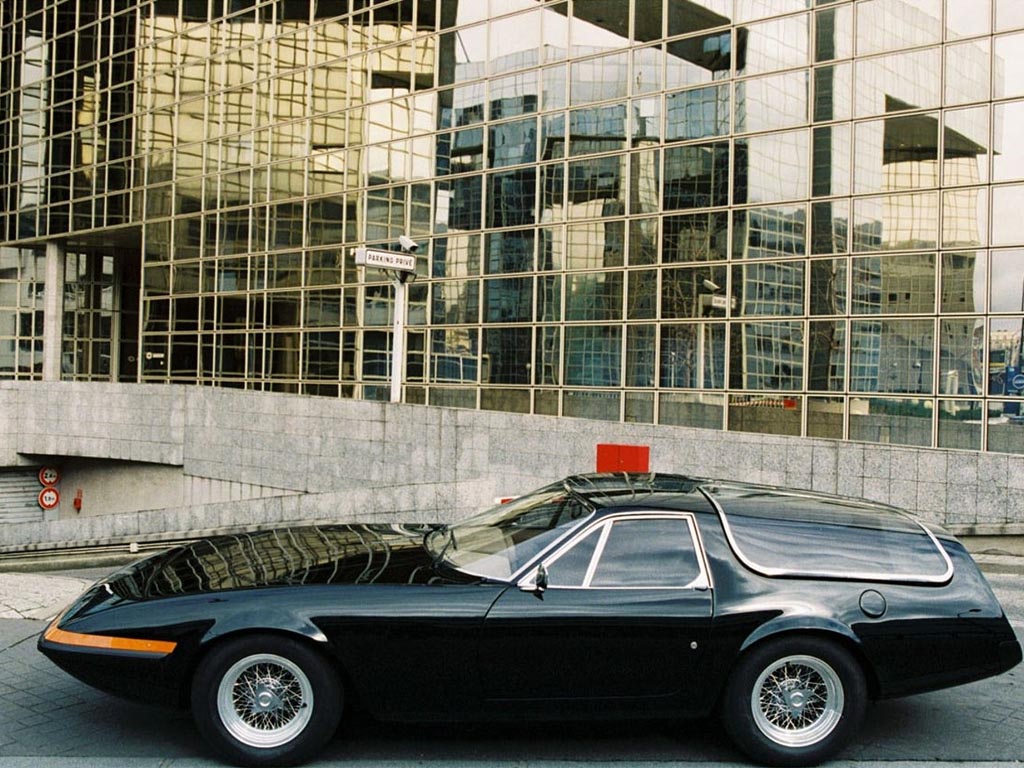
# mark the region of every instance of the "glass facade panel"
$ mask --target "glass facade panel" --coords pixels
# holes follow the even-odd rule
[[[1002,31],[1017,28],[1024,26],[1024,9],[1021,9],[1018,4],[1011,0],[995,0],[996,5],[995,24],[996,31]]]
[[[801,426],[803,398],[799,397],[774,398],[755,395],[732,395],[729,400],[728,421],[728,430],[778,435],[801,435]]]
[[[820,62],[848,58],[853,55],[854,30],[852,5],[847,4],[836,7],[826,7],[816,11],[814,19],[814,62]]]
[[[998,65],[992,80],[992,94],[995,99],[1010,97],[1024,96],[1024,33],[1017,33],[1008,35],[997,36],[994,40],[994,58]]]
[[[922,193],[860,198],[854,201],[854,217],[853,250],[860,252],[935,248],[937,244],[939,211],[938,198],[935,193]]]
[[[730,146],[728,142],[668,147],[664,152],[664,177],[663,208],[667,210],[724,206],[729,202],[729,190]]]
[[[863,122],[856,125],[854,151],[854,193],[873,193],[931,188],[938,186],[938,123],[936,114],[924,114],[911,117],[896,117]]]
[[[1024,243],[1024,219],[1019,214],[1024,204],[1024,185],[1013,185],[992,188],[992,222],[991,245],[1014,245]]]
[[[853,65],[849,62],[812,70],[814,87],[812,107],[812,116],[815,121],[825,121],[851,118],[853,113]]]
[[[582,325],[580,326],[566,326],[565,331],[566,384],[572,386],[620,387],[622,351],[622,326],[594,325]]]
[[[654,383],[655,359],[657,328],[653,325],[633,325],[627,327],[627,335],[625,381],[626,387],[651,387]],[[633,402],[647,402],[640,398],[634,397]],[[649,402],[653,404],[653,398]]]
[[[991,24],[992,0],[946,0],[946,39],[953,39],[986,34],[990,32]]]
[[[842,398],[807,397],[807,436],[814,437],[836,439],[843,439],[845,417],[844,410],[846,401]]]
[[[724,427],[725,395],[666,392],[661,394],[659,401],[659,423],[720,430]]]
[[[982,402],[978,400],[942,400],[938,414],[938,447],[952,449],[978,451],[982,449],[982,425],[983,419]]]
[[[939,107],[942,98],[941,75],[941,48],[932,48],[859,60],[855,67],[855,117],[867,117],[898,111]]]
[[[675,325],[663,325],[661,329],[660,370],[659,374],[660,386],[664,388],[695,388],[720,389],[725,387],[726,355],[726,324],[701,322]]]
[[[736,84],[736,132],[751,132],[787,128],[805,124],[808,119],[808,71],[793,72],[745,80]]]
[[[808,349],[808,374],[807,389],[814,391],[843,392],[846,388],[846,360],[847,322],[842,320],[824,320],[809,322]]]
[[[999,152],[1004,125],[999,123],[994,144],[989,142],[989,110],[986,106],[969,109],[947,111],[944,116],[944,139],[942,183],[946,186],[970,185],[987,182],[989,178],[989,147]]]
[[[728,242],[728,214],[723,212],[713,212],[670,216],[663,218],[664,242],[661,259],[666,263],[679,262],[725,260],[729,255]]]
[[[1024,18],[1015,0],[749,0],[578,2],[401,0],[385,3],[185,3],[87,3],[55,0],[0,18],[0,186],[9,205],[0,213],[0,378],[41,378],[44,359],[58,362],[64,378],[213,384],[368,399],[387,398],[394,296],[386,273],[355,266],[351,251],[362,246],[397,251],[402,234],[419,243],[407,325],[409,401],[443,405],[942,447],[1022,452],[1017,440],[1024,249],[1024,157],[1016,139],[1024,128]],[[46,239],[77,243],[64,254],[63,333],[56,350],[44,347],[44,264]]]
[[[671,141],[697,139],[728,134],[730,129],[730,101],[728,88],[724,86],[710,86],[669,94],[666,98],[666,138]]]
[[[990,73],[990,44],[988,39],[981,39],[949,46],[945,48],[946,80],[944,86],[944,102],[948,105],[956,105],[979,101],[981,96],[989,91]]]
[[[946,253],[942,255],[940,293],[940,313],[970,313],[984,311],[987,305],[986,294],[987,258],[985,254],[971,251]]]
[[[808,63],[810,18],[808,14],[799,14],[769,21],[747,25],[745,29],[745,48],[742,52],[742,57],[737,60],[737,70],[745,74],[754,74],[803,66]],[[801,2],[789,2],[790,9],[800,8]],[[757,2],[742,5],[762,5]]]
[[[925,45],[941,41],[942,0],[917,0],[913,3],[907,3],[902,0],[868,0],[857,6],[857,54],[866,54]]]
[[[2,247],[0,251],[0,379],[40,379],[42,374],[42,365],[44,312],[42,301],[45,288],[45,263],[43,255],[29,249]]]
[[[735,142],[733,197],[733,203],[763,203],[804,198],[808,197],[808,133],[804,130],[741,139]]]
[[[849,422],[849,439],[863,442],[920,446],[932,445],[932,413],[926,402],[920,399],[866,398],[855,398],[850,401]]]
[[[982,364],[984,344],[984,322],[978,317],[963,317],[939,321],[939,332],[938,393],[942,395],[982,395],[985,388]]]
[[[997,181],[1012,181],[1024,178],[1024,148],[1019,147],[1019,143],[1007,135],[999,146],[998,154],[994,154],[992,158],[992,180]],[[993,123],[1001,133],[1006,125],[1019,125],[1024,118],[1024,101],[1015,101],[995,105],[993,112]]]
[[[999,274],[999,281],[992,281],[989,309],[993,312],[1024,312],[1024,250],[1000,250],[991,252],[991,268],[994,274]]]

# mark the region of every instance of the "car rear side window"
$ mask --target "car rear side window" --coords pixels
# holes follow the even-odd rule
[[[893,581],[940,582],[947,580],[952,572],[951,562],[939,543],[924,527],[905,513],[890,507],[823,495],[792,493],[753,486],[717,484],[705,489],[722,511],[727,534],[736,553],[750,568],[768,575],[812,576]]]

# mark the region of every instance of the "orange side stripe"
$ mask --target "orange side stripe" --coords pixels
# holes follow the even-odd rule
[[[60,644],[101,649],[130,651],[160,655],[170,654],[176,647],[176,643],[168,641],[144,640],[111,636],[85,634],[66,631],[52,626],[43,634],[46,640]]]

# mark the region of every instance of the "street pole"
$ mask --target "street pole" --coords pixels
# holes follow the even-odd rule
[[[400,274],[391,281],[394,288],[393,334],[392,341],[391,378],[390,402],[395,403],[401,402],[402,396],[402,380],[406,365],[405,338],[405,322],[407,295],[407,285]]]
[[[405,325],[407,313],[407,292],[406,283],[414,279],[416,266],[415,252],[419,249],[419,245],[406,235],[402,235],[399,239],[402,250],[401,254],[391,251],[366,248],[356,248],[353,253],[355,265],[382,269],[391,276],[394,293],[393,320],[390,402],[397,403],[402,401],[402,381],[405,369]]]

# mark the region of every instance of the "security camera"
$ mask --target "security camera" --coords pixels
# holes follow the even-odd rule
[[[419,246],[416,242],[406,235],[400,235],[399,240],[402,249],[410,253],[414,253],[418,250]]]

